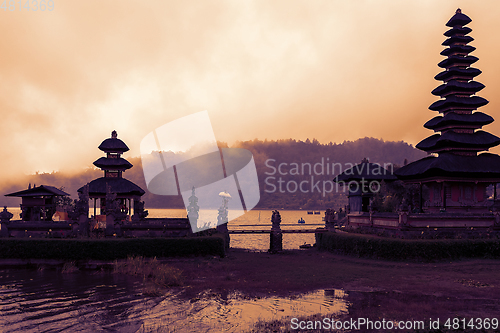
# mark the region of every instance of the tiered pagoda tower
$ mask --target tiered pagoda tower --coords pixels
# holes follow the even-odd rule
[[[129,150],[128,146],[121,140],[117,138],[117,132],[113,131],[110,138],[103,141],[98,148],[102,151],[106,153],[106,157],[102,157],[95,161],[93,164],[104,171],[104,178],[122,178],[122,173],[132,167],[131,163],[121,157],[123,153]]]
[[[94,180],[89,183],[89,198],[94,200],[94,216],[96,216],[96,201],[100,198],[100,215],[106,215],[106,195],[109,186],[109,192],[116,194],[116,198],[120,200],[120,205],[122,212],[130,215],[132,204],[131,200],[139,203],[141,196],[146,192],[132,182],[122,177],[122,173],[132,167],[132,164],[120,156],[129,149],[126,144],[121,140],[117,138],[117,132],[113,131],[110,138],[106,139],[97,147],[102,151],[106,153],[106,157],[101,157],[92,164],[104,171],[104,177],[99,178]],[[83,193],[83,186],[77,191]]]
[[[441,113],[427,122],[424,127],[433,130],[435,134],[421,141],[416,147],[433,155],[409,164],[396,171],[397,177],[408,183],[417,183],[429,186],[429,197],[423,210],[430,212],[441,211],[472,211],[479,212],[488,210],[487,203],[486,186],[500,182],[500,156],[488,153],[480,153],[500,144],[500,138],[485,131],[481,130],[482,126],[492,123],[494,118],[475,110],[487,104],[487,99],[474,95],[485,87],[474,79],[482,72],[470,66],[479,59],[469,54],[476,49],[468,44],[474,40],[468,34],[473,30],[464,26],[472,21],[458,9],[446,25],[451,28],[443,34],[448,38],[441,44],[448,47],[440,53],[447,57],[437,65],[445,70],[436,75],[434,79],[444,82],[431,93],[442,98],[428,108]]]

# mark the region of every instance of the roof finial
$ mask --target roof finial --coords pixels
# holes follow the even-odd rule
[[[456,14],[461,14],[461,10],[459,7],[456,11]]]
[[[113,138],[117,138],[117,134],[116,130],[113,130],[111,134],[112,139]]]

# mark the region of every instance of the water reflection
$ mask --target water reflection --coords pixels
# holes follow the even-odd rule
[[[156,306],[144,320],[144,331],[156,329],[160,326],[166,328],[180,330],[187,328],[201,332],[240,332],[250,329],[259,320],[269,321],[286,317],[306,316],[316,314],[347,313],[347,304],[344,299],[346,295],[338,289],[336,295],[327,294],[324,289],[298,297],[290,298],[277,297],[248,299],[243,295],[237,293],[229,295],[225,300],[218,295],[207,292],[198,299],[190,302],[180,301],[174,297],[168,298]],[[177,312],[171,311],[173,303],[177,306]]]
[[[0,270],[0,325],[3,332],[30,332],[70,330],[99,331],[105,328],[112,328],[123,332],[132,325],[136,331],[142,323],[128,320],[128,313],[143,311],[153,306],[159,302],[151,298],[143,297],[138,291],[139,284],[124,276],[108,274],[90,274],[86,273],[66,274],[54,271]]]
[[[346,295],[340,290],[326,291],[322,290],[292,298],[250,298],[238,293],[223,296],[207,291],[193,299],[185,299],[174,293],[161,297],[148,297],[141,292],[142,283],[127,276],[105,273],[79,272],[68,274],[50,270],[40,271],[21,269],[0,269],[0,332],[45,332],[62,331],[73,332],[77,331],[88,332],[108,331],[127,332],[166,332],[171,331],[184,332],[196,330],[202,332],[218,332],[222,330],[230,332],[238,332],[249,329],[259,320],[271,320],[291,316],[322,314],[343,313],[347,312]]]

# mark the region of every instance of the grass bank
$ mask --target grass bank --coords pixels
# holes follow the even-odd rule
[[[374,235],[340,232],[316,233],[316,243],[319,249],[326,250],[342,254],[353,255],[359,257],[391,260],[402,261],[406,260],[427,261],[434,261],[465,258],[500,258],[500,239],[431,239],[419,240],[379,237]]]
[[[161,295],[165,292],[165,288],[175,286],[181,286],[183,283],[182,274],[181,270],[170,265],[161,262],[155,258],[144,258],[139,256],[126,258],[128,260],[115,261],[113,271],[114,274],[124,274],[134,276],[142,279],[144,284],[144,288],[143,292],[148,295],[153,295],[157,296]]]
[[[208,255],[225,257],[225,246],[223,237],[214,234],[214,236],[183,238],[148,238],[126,239],[101,239],[97,240],[85,239],[0,239],[0,259],[51,259],[74,260],[113,260],[136,256],[149,257],[180,257],[187,256]]]

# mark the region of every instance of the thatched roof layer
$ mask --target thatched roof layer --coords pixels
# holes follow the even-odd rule
[[[111,192],[115,193],[119,196],[124,195],[136,195],[141,196],[145,194],[144,190],[132,182],[126,179],[122,178],[110,178],[102,177],[94,180],[89,183],[89,196],[102,196],[106,195],[108,184],[111,188]],[[83,192],[83,187],[78,189],[78,192]]]
[[[4,195],[6,196],[19,197],[27,197],[48,196],[69,196],[69,194],[55,187],[46,185],[40,185],[40,186],[8,194]]]

